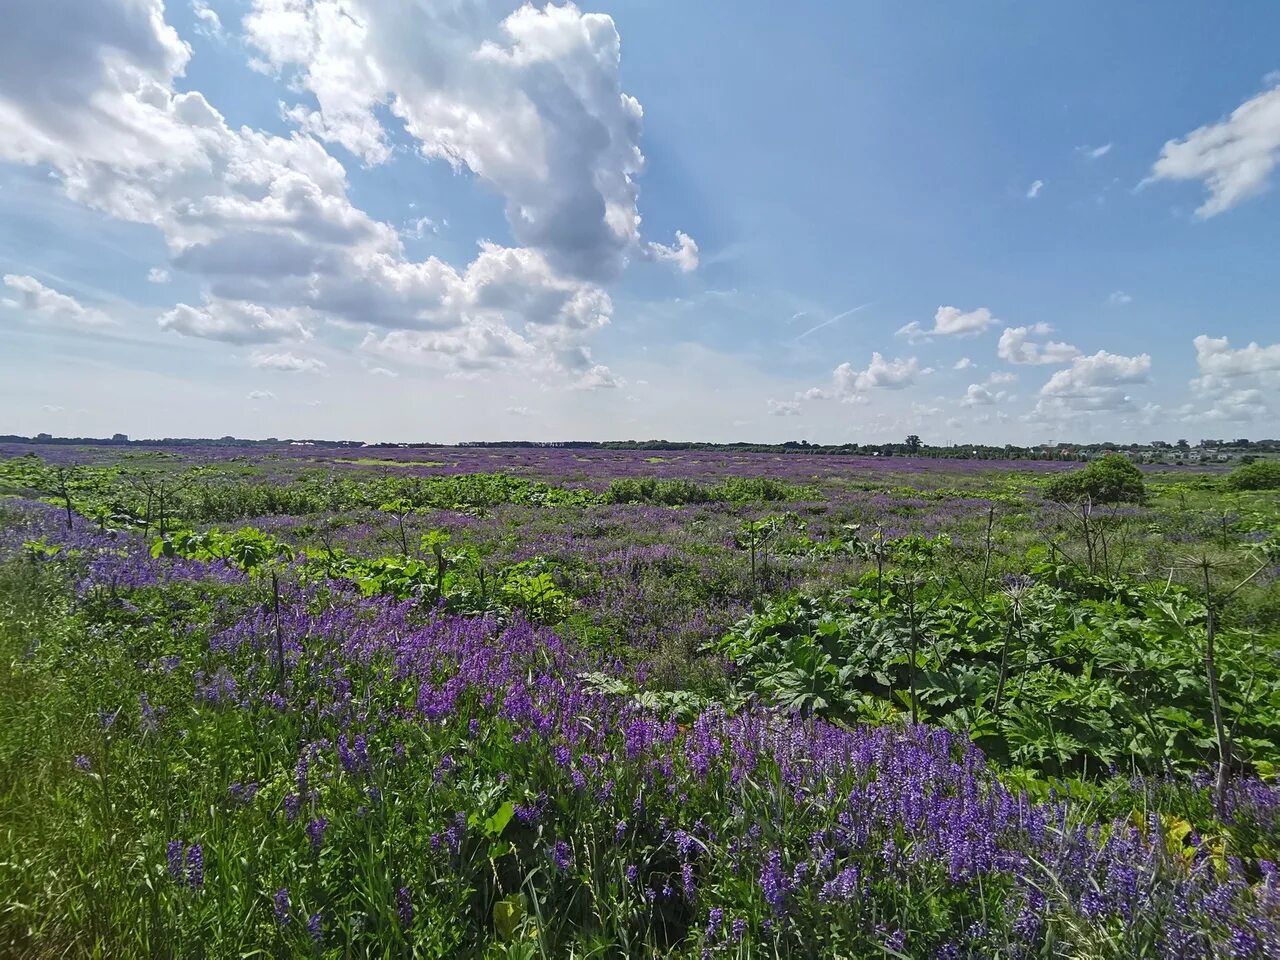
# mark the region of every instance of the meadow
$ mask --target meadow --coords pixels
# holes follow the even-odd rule
[[[103,448],[0,445],[0,955],[27,957],[562,957],[1259,958],[1280,956],[1280,520],[1273,465],[1238,470],[915,458],[509,448]]]

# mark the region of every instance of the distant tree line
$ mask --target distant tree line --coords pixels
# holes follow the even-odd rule
[[[1144,443],[1060,443],[1024,446],[960,443],[934,447],[913,434],[898,443],[867,443],[819,444],[800,439],[777,443],[646,440],[589,441],[542,441],[522,440],[461,442],[456,446],[474,448],[559,448],[579,450],[660,451],[693,451],[820,455],[895,456],[915,456],[936,459],[981,459],[1055,461],[1087,461],[1115,451],[1135,457],[1150,453],[1190,458],[1193,450],[1201,451],[1247,453],[1249,459],[1258,454],[1280,453],[1280,440],[1268,439],[1200,440],[1194,449],[1185,439]],[[0,443],[66,445],[165,447],[278,447],[282,445],[345,449],[441,448],[448,445],[430,441],[369,443],[353,440],[291,439],[272,438],[253,440],[228,436],[217,438],[167,438],[135,440],[120,432],[108,438],[80,437],[56,437],[44,432],[35,436],[0,435]]]

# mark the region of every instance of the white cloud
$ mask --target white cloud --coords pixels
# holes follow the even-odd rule
[[[985,386],[978,384],[970,384],[967,389],[964,398],[960,401],[964,406],[987,405],[996,403],[996,398]]]
[[[393,379],[398,377],[398,374],[394,371],[387,368],[378,366],[370,368],[368,371],[371,375],[384,377]]]
[[[531,409],[525,406],[509,406],[504,411],[509,415],[520,417],[531,417],[535,414]]]
[[[936,311],[932,328],[926,330],[915,320],[898,329],[895,334],[905,337],[910,343],[936,336],[972,336],[980,334],[998,321],[985,306],[965,313],[954,306],[940,306]]]
[[[1092,148],[1086,147],[1082,148],[1088,158],[1092,160],[1100,159],[1111,151],[1113,144],[1109,142],[1100,146]]]
[[[436,235],[439,231],[438,224],[430,217],[419,217],[409,222],[402,232],[404,236],[416,239],[422,239],[428,235]]]
[[[46,286],[32,276],[8,274],[3,277],[3,285],[14,292],[14,296],[2,301],[3,305],[20,312],[27,319],[59,325],[87,328],[101,328],[110,326],[114,323],[109,316],[100,310],[84,306],[75,298]]]
[[[1201,419],[1247,423],[1267,417],[1272,413],[1267,401],[1268,395],[1256,388],[1228,391],[1218,396],[1213,404],[1198,415]]]
[[[1280,371],[1280,343],[1264,347],[1253,341],[1244,347],[1232,350],[1227,338],[1211,338],[1206,335],[1199,335],[1194,340],[1200,374],[1221,377],[1239,377]]]
[[[289,352],[280,353],[256,353],[250,356],[249,361],[250,366],[257,368],[266,368],[289,372],[317,372],[325,368],[326,364],[317,358],[301,357]]]
[[[681,231],[676,231],[676,244],[672,246],[666,246],[656,242],[648,243],[648,251],[655,259],[674,263],[683,272],[691,272],[697,268],[699,261],[699,250],[695,241],[689,236]]]
[[[212,299],[199,308],[180,303],[160,316],[157,322],[161,328],[186,336],[202,338],[240,345],[310,339],[311,333],[302,321],[302,311],[285,308],[273,310],[253,303]]]
[[[253,390],[247,394],[247,399],[254,401],[262,401],[275,400],[276,396],[273,392],[265,390]]]
[[[1117,410],[1132,407],[1134,402],[1125,387],[1148,382],[1152,359],[1146,354],[1131,357],[1099,351],[1093,355],[1076,357],[1068,368],[1055,372],[1040,390],[1040,399],[1033,415],[1042,419],[1060,418],[1075,413]]]
[[[162,0],[97,0],[72,17],[57,15],[58,4],[30,5],[21,30],[0,32],[0,161],[50,165],[69,198],[126,221],[151,225],[161,233],[174,265],[201,282],[206,297],[200,305],[179,303],[159,317],[163,329],[238,344],[299,341],[321,323],[383,329],[384,346],[404,342],[419,359],[434,351],[436,364],[461,369],[516,360],[542,377],[579,377],[592,366],[583,340],[611,318],[612,302],[595,280],[614,276],[629,257],[660,257],[688,270],[697,260],[696,242],[682,233],[672,248],[641,241],[637,208],[639,105],[618,86],[619,43],[612,19],[569,7],[522,8],[506,18],[482,5],[462,16],[409,3],[375,4],[365,0],[258,0],[244,25],[269,62],[319,99],[318,112],[292,116],[303,129],[288,138],[230,125],[199,91],[176,92],[192,51],[164,21]],[[504,194],[517,249],[485,243],[471,264],[459,269],[433,256],[418,262],[407,257],[399,230],[352,205],[345,169],[314,137],[333,139],[373,164],[386,159],[391,147],[374,111],[385,106],[402,121],[424,155],[467,167]]]
[[[160,268],[151,268],[147,277],[148,282],[155,284],[163,284],[168,283],[170,279],[170,275],[167,270]]]
[[[587,390],[616,389],[624,385],[625,381],[613,373],[606,365],[595,364],[573,384],[578,389]]]
[[[1181,139],[1166,142],[1147,182],[1159,180],[1202,180],[1210,195],[1195,212],[1202,219],[1222,213],[1244,200],[1261,193],[1267,188],[1270,176],[1280,159],[1280,83],[1272,79],[1272,87],[1244,102],[1223,121],[1196,129]]]
[[[833,371],[831,388],[813,387],[797,394],[796,400],[837,399],[849,403],[864,403],[868,401],[864,394],[875,389],[903,389],[913,384],[918,376],[932,371],[928,369],[921,369],[915,357],[887,360],[878,352],[874,352],[866,369],[860,370],[854,368],[847,362],[841,364]]]
[[[1036,199],[1045,185],[1045,181],[1038,179],[1033,181],[1026,193],[1026,197],[1029,199]]]
[[[768,411],[770,415],[779,416],[798,416],[800,413],[800,407],[798,402],[794,401],[781,401],[770,398],[767,402]]]
[[[1132,302],[1132,296],[1122,290],[1118,290],[1111,293],[1108,298],[1108,303],[1112,305],[1119,306],[1126,305]]]
[[[1044,336],[1051,332],[1049,325],[1041,323],[1030,326],[1007,328],[1002,332],[997,345],[997,354],[999,358],[1013,364],[1054,364],[1068,362],[1080,356],[1080,352],[1075,346],[1059,341],[1036,342],[1030,339],[1034,335]]]
[[[645,162],[639,147],[641,104],[620,89],[621,44],[611,16],[582,12],[573,5],[522,6],[500,19],[515,3],[498,3],[465,8],[373,0],[256,0],[244,23],[248,40],[258,48],[272,68],[286,73],[317,99],[318,111],[296,106],[288,115],[311,135],[342,144],[372,165],[385,161],[390,153],[387,134],[375,113],[382,105],[397,118],[423,155],[466,168],[495,187],[505,199],[507,218],[518,243],[539,250],[557,270],[594,281],[614,277],[630,254],[662,256],[686,270],[696,263],[696,245],[681,239],[663,254],[641,242],[636,180]]]
[[[1186,418],[1248,422],[1268,416],[1271,412],[1271,401],[1280,386],[1280,343],[1266,346],[1253,342],[1242,348],[1231,349],[1227,338],[1216,338],[1200,335],[1194,339],[1199,375],[1189,384],[1199,401],[1184,405],[1179,412]]]
[[[220,40],[224,38],[222,25],[219,15],[209,5],[206,0],[191,0],[191,8],[199,23],[197,30],[213,39]]]
[[[955,362],[952,369],[957,370],[961,370],[968,369],[974,366],[973,361],[967,357],[963,357]]]

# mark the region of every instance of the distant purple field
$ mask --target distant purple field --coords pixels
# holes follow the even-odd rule
[[[703,451],[641,451],[529,447],[507,448],[453,447],[386,448],[324,448],[296,445],[230,447],[213,445],[206,447],[29,445],[0,443],[0,459],[34,453],[49,462],[113,463],[160,453],[186,464],[223,463],[239,460],[270,471],[273,465],[288,473],[307,468],[321,467],[346,471],[390,470],[422,476],[492,472],[508,472],[540,479],[600,486],[618,478],[642,476],[712,482],[729,477],[765,476],[794,483],[821,483],[828,480],[875,483],[926,475],[956,478],[994,473],[1025,472],[1044,474],[1079,468],[1080,463],[1059,461],[954,459]],[[1196,472],[1215,469],[1197,466],[1152,465],[1143,468],[1149,472]]]

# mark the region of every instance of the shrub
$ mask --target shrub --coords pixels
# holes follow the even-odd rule
[[[1045,494],[1049,499],[1065,503],[1073,503],[1088,500],[1095,504],[1144,503],[1146,498],[1145,484],[1140,469],[1127,458],[1118,454],[1108,454],[1083,469],[1055,477],[1045,485]]]
[[[1239,491],[1270,490],[1280,489],[1280,460],[1260,460],[1239,467],[1225,479],[1225,485],[1228,490]]]

